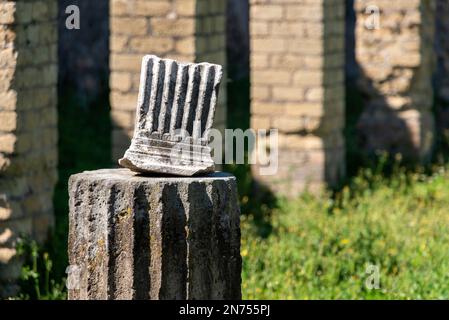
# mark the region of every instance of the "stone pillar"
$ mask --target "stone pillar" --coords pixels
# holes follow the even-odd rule
[[[13,282],[20,276],[20,262],[16,255],[15,244],[20,234],[30,236],[42,242],[46,238],[48,229],[53,224],[53,190],[57,177],[57,88],[57,0],[21,0],[0,2],[0,296],[9,296],[15,294],[17,289]]]
[[[241,271],[239,210],[235,178],[228,174],[218,172],[208,176],[191,178],[167,177],[147,177],[135,175],[126,168],[86,172],[72,176],[69,181],[70,207],[69,253],[70,267],[69,283],[74,284],[69,291],[69,300],[88,299],[241,299]]]
[[[355,0],[355,8],[357,17],[356,32],[356,58],[360,68],[359,85],[367,100],[359,124],[362,145],[369,154],[382,149],[392,154],[399,153],[411,160],[427,160],[431,154],[434,137],[434,122],[431,110],[433,101],[432,79],[434,60],[435,0],[380,1]]]
[[[259,176],[259,166],[253,166],[253,172],[260,181],[266,183],[274,190],[287,195],[295,195],[306,188],[313,191],[319,188],[326,182],[331,185],[335,184],[344,173],[344,144],[342,133],[344,126],[344,52],[345,0],[302,0],[280,1],[251,0],[250,26],[251,42],[251,128],[256,129],[279,129],[279,169],[277,174],[272,176]]]
[[[154,54],[160,57],[173,59],[188,62],[201,62],[205,61],[225,66],[226,62],[225,45],[225,24],[226,0],[165,0],[155,1],[133,0],[110,0],[110,47],[111,51],[110,62],[110,78],[112,119],[114,128],[113,135],[113,161],[116,162],[123,154],[128,146],[133,133],[139,84],[141,61],[143,56],[147,54]],[[216,112],[215,128],[224,129],[226,122],[226,81],[223,82]]]

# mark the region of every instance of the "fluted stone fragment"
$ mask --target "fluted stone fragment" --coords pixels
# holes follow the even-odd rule
[[[235,178],[226,173],[214,173],[201,178],[163,177],[154,178],[139,176],[126,169],[112,169],[86,172],[72,176],[69,182],[70,203],[69,250],[70,271],[78,270],[73,274],[69,274],[69,299],[241,299],[241,272],[239,210]]]
[[[208,135],[213,123],[219,86],[222,76],[222,66],[206,63],[195,64],[191,63],[181,63],[168,59],[161,59],[152,55],[143,57],[135,129],[131,145],[119,163],[122,166],[138,172],[153,172],[167,174],[187,176],[214,171],[214,163],[211,157],[211,151],[208,145]]]

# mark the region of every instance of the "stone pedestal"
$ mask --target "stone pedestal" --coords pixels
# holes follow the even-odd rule
[[[69,257],[69,300],[86,299],[241,299],[241,270],[239,212],[236,183],[234,176],[224,173],[216,173],[201,177],[188,178],[180,177],[148,177],[137,175],[126,169],[112,169],[86,172],[72,176],[69,182],[70,204]]]

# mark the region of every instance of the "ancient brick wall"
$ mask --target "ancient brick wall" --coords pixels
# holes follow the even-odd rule
[[[401,0],[397,1],[381,0],[374,1],[356,0],[355,7],[357,16],[356,33],[356,58],[361,70],[359,85],[366,98],[366,104],[359,122],[362,146],[370,153],[380,150],[385,150],[391,153],[400,153],[411,159],[427,159],[432,151],[434,123],[431,111],[433,101],[432,76],[434,68],[434,26],[435,0]],[[379,14],[376,19],[376,10]]]
[[[57,95],[57,0],[21,0],[0,2],[0,296],[9,296],[18,290],[13,281],[20,275],[20,261],[16,255],[15,244],[20,235],[30,236],[40,241],[45,239],[49,228],[53,222],[53,190],[57,177],[57,113],[56,109]]]
[[[110,0],[110,84],[111,92],[110,97],[114,129],[113,134],[113,161],[121,158],[129,144],[133,131],[140,76],[141,60],[145,54],[153,54],[182,61],[204,62],[204,61],[226,65],[225,45],[225,18],[226,0],[160,0],[156,1],[134,0]],[[226,77],[225,75],[220,91],[215,123],[215,127],[223,130],[226,120]]]
[[[294,195],[306,188],[313,190],[320,188],[324,183],[335,184],[344,173],[344,143],[342,135],[344,124],[344,25],[345,13],[344,0],[251,0],[250,26],[251,40],[251,125],[253,129],[267,129],[274,128],[279,130],[279,172],[273,176],[259,176],[259,179],[267,184],[274,190],[289,195]],[[253,168],[254,175],[258,175],[260,168],[256,164]]]

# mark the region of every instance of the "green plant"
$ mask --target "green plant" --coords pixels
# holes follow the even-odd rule
[[[17,250],[18,256],[25,262],[21,270],[20,282],[21,292],[17,298],[18,299],[56,300],[66,299],[65,280],[63,277],[62,281],[58,281],[52,277],[53,263],[47,251],[40,247],[38,245],[35,240],[31,240],[24,238],[20,238],[17,244]]]
[[[422,171],[410,172],[399,166],[388,177],[379,170],[364,169],[335,195],[330,193],[319,195],[304,194],[299,199],[288,201],[282,199],[270,218],[274,231],[266,238],[259,237],[253,230],[251,218],[243,215],[242,226],[243,288],[243,298],[249,299],[447,299],[449,295],[449,221],[447,213],[449,202],[447,191],[449,187],[449,173],[446,167],[435,167],[431,174],[426,174]],[[369,266],[379,267],[380,289],[369,289],[366,285]]]

